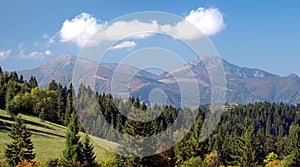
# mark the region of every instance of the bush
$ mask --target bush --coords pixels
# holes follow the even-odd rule
[[[205,164],[205,166],[214,166],[212,167],[217,166],[221,166],[222,164],[220,157],[217,151],[213,151],[215,152],[211,152],[211,153],[206,155],[204,160]]]
[[[61,158],[59,161],[59,162],[58,166],[69,167],[80,167],[81,166],[80,162],[73,159],[69,160],[64,159],[66,158]]]
[[[36,161],[29,160],[25,160],[23,161],[18,163],[17,167],[38,167],[36,163]]]
[[[200,167],[204,167],[205,165],[201,157],[193,157],[183,163],[181,166],[184,167],[197,167],[195,166]]]
[[[278,157],[278,155],[273,152],[269,153],[263,161],[263,162],[267,164],[268,163],[277,159]]]
[[[272,161],[266,164],[265,167],[281,167],[282,165],[282,161],[278,160],[273,160],[275,161]]]
[[[47,167],[57,167],[58,165],[58,158],[53,159],[52,157],[50,160],[49,158],[46,164]]]
[[[0,166],[3,167],[8,166],[6,162],[6,159],[2,158],[4,159],[0,159]]]

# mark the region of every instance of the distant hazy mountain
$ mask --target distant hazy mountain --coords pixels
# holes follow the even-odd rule
[[[131,66],[114,64],[102,64],[95,69],[91,63],[86,60],[85,68],[82,76],[94,76],[96,83],[96,89],[110,93],[113,88],[113,92],[117,92],[116,96],[123,96],[122,91],[128,88],[124,88],[116,86],[111,86],[116,82],[124,84],[129,83],[129,88],[130,95],[137,96],[148,103],[151,97],[156,98],[155,94],[161,95],[165,95],[167,100],[162,103],[176,104],[180,103],[180,90],[177,81],[181,80],[188,83],[189,71],[192,71],[197,81],[201,98],[201,103],[210,103],[210,81],[208,73],[205,67],[205,62],[210,60],[200,57],[181,68],[164,73],[158,76],[149,72],[141,70]],[[258,101],[281,102],[293,104],[300,103],[300,79],[297,75],[293,74],[285,77],[281,77],[258,69],[252,69],[238,66],[231,64],[222,59],[227,85],[227,102],[248,103]],[[19,71],[26,80],[32,76],[36,76],[40,86],[47,86],[53,79],[64,84],[68,84],[71,82],[76,59],[77,58],[69,55],[63,55],[37,68],[31,70]],[[148,95],[154,92],[154,97]],[[118,73],[116,76],[116,69],[118,69]],[[172,77],[176,75],[176,80]],[[86,67],[92,67],[87,70]],[[79,70],[74,72],[80,73]]]

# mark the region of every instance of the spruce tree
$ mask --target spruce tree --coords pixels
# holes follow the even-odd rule
[[[90,139],[88,135],[86,133],[83,143],[83,148],[82,153],[84,162],[84,166],[91,167],[97,167],[98,165],[95,159],[96,159],[96,157],[94,151],[93,152],[94,147],[92,143],[91,144]]]
[[[51,80],[51,81],[48,87],[49,90],[57,90],[58,88],[58,86],[55,80]]]
[[[256,166],[258,165],[261,152],[261,146],[260,141],[259,141],[257,136],[254,132],[254,127],[251,126],[247,128],[244,128],[245,133],[240,137],[238,139],[233,147],[234,147],[234,155],[232,155],[232,158],[236,160],[236,163],[240,166],[247,166],[249,167]]]
[[[69,124],[71,112],[72,114],[74,111],[73,98],[74,100],[74,92],[75,92],[73,88],[72,83],[71,83],[67,92],[67,97],[66,104],[67,102],[66,107],[66,111],[64,117],[64,124],[67,125]]]
[[[63,152],[63,157],[65,162],[70,164],[79,162],[82,163],[83,163],[82,149],[82,143],[80,142],[79,129],[79,123],[76,114],[73,112],[71,115],[70,124],[69,122],[68,129],[66,135],[66,143],[65,141],[66,146],[65,150]]]
[[[134,102],[136,103],[131,106],[131,111],[129,114],[130,118],[134,118],[132,119],[127,119],[126,124],[125,122],[124,133],[127,135],[124,135],[124,140],[123,142],[124,146],[119,147],[119,151],[132,156],[134,157],[124,157],[120,156],[116,158],[121,162],[118,166],[147,166],[152,164],[155,160],[153,156],[146,157],[142,157],[143,154],[147,152],[153,152],[154,146],[152,142],[150,141],[146,142],[143,138],[148,137],[154,132],[153,125],[148,122],[144,122],[136,121],[138,117],[141,113],[139,112],[144,112],[135,107],[140,107],[140,103],[138,99]],[[132,140],[131,136],[132,137],[133,137],[137,140]]]
[[[59,85],[58,90],[58,110],[60,113],[61,121],[64,125],[65,121],[66,110],[67,102],[67,90],[68,90],[66,86],[65,84],[64,86],[61,90]]]
[[[17,75],[16,71],[12,71],[14,72],[11,72],[10,78],[12,81],[16,81],[16,83],[19,79],[18,74]]]
[[[6,143],[5,155],[7,162],[10,166],[15,166],[20,162],[24,161],[25,160],[32,160],[35,158],[34,147],[32,142],[30,138],[31,134],[26,127],[25,123],[24,125],[24,120],[22,120],[20,116],[16,118],[16,123],[13,125],[9,135],[12,139],[11,143],[7,144]]]
[[[19,79],[19,83],[24,83],[24,79],[22,74]]]
[[[284,152],[286,156],[285,159],[285,165],[288,166],[300,166],[300,127],[297,125],[292,125],[290,128],[288,137],[286,143],[285,151]]]
[[[11,87],[8,87],[5,94],[5,97],[6,109],[9,103],[13,98],[13,91]]]
[[[37,81],[35,77],[31,76],[29,82],[29,83],[30,88],[34,88],[39,86],[38,85]]]

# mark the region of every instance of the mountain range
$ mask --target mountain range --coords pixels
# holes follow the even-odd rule
[[[120,91],[113,90],[118,93],[113,95],[124,97],[123,91],[122,85],[129,84],[129,95],[140,97],[143,101],[147,102],[159,99],[164,99],[165,101],[158,100],[157,102],[177,104],[181,101],[180,88],[176,81],[181,80],[186,82],[190,71],[192,71],[197,81],[200,94],[201,103],[206,104],[210,102],[210,79],[204,62],[206,61],[204,57],[199,57],[180,68],[157,75],[147,71],[138,69],[124,64],[107,63],[103,63],[97,66],[92,65],[88,60],[85,60],[85,70],[82,76],[89,76],[93,75],[95,79],[95,89],[105,92],[111,93],[112,87],[115,83],[122,83],[114,87],[114,89],[121,89]],[[241,104],[252,103],[256,101],[265,101],[278,103],[281,102],[291,104],[295,104],[300,103],[300,78],[294,74],[282,77],[262,70],[242,67],[232,64],[222,59],[226,80],[226,101],[230,103],[239,103]],[[23,75],[24,79],[29,79],[31,75],[36,77],[40,86],[47,87],[51,80],[55,80],[63,84],[69,84],[72,80],[73,72],[80,73],[74,69],[76,62],[76,57],[69,55],[62,55],[45,64],[33,69],[29,70],[18,71],[18,73]],[[164,96],[167,98],[160,98],[157,96]],[[119,75],[115,75],[117,70]],[[177,76],[175,80],[172,76]],[[155,94],[150,97],[149,94]],[[86,67],[92,67],[89,69]]]

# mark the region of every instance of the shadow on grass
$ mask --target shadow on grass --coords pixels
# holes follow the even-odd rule
[[[40,123],[35,122],[23,119],[25,122],[25,124],[30,124],[31,125],[40,127],[45,128],[50,130],[54,130],[55,129],[46,125],[44,125]],[[0,119],[10,121],[14,121],[14,118],[13,117],[0,115]]]
[[[31,132],[37,134],[37,133],[50,135],[58,137],[60,137],[64,138],[65,136],[53,133],[49,132],[47,132],[40,130],[30,128],[26,128]]]
[[[27,120],[25,120],[25,123],[28,124],[40,127],[45,128],[51,130],[55,130],[55,129],[46,125],[44,125],[40,123],[35,122]]]
[[[10,130],[11,124],[6,122],[4,122],[0,120],[0,131],[5,132],[9,132]]]
[[[1,120],[0,120],[0,131],[5,132],[9,132],[11,128],[13,123],[6,122],[2,121],[3,120],[10,121],[14,121],[14,119],[10,117],[7,117],[0,115],[0,119],[3,119]],[[42,136],[52,135],[53,136],[64,138],[65,136],[49,132],[44,131],[31,128],[27,128],[31,133]],[[29,124],[41,127],[52,130],[56,130],[52,128],[45,125],[44,125],[34,122],[26,120],[25,119],[25,123],[28,124]]]
[[[39,137],[49,138],[53,139],[55,137],[51,136],[48,135],[35,132],[30,132],[33,134],[31,135],[41,136]]]
[[[54,138],[50,136],[52,136],[61,137],[59,138],[64,138],[65,136],[49,132],[47,132],[40,130],[29,128],[28,129],[32,134],[40,136],[50,138]],[[11,129],[12,124],[11,123],[7,123],[0,121],[0,131],[2,132],[9,133]]]
[[[48,121],[48,123],[52,125],[53,126],[58,127],[56,128],[61,128],[65,126],[51,122]]]

